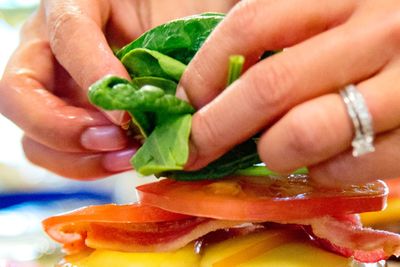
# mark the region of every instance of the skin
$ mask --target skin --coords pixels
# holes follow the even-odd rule
[[[375,1],[371,0],[326,1],[298,0],[243,0],[232,9],[191,62],[180,83],[179,95],[184,95],[200,110],[194,115],[191,140],[191,154],[187,169],[196,169],[215,159],[237,144],[260,132],[261,136],[257,147],[262,160],[273,170],[284,173],[308,165],[311,177],[321,183],[333,186],[370,181],[379,178],[391,178],[400,176],[400,104],[400,3],[394,0]],[[364,97],[374,122],[376,152],[356,158],[351,155],[351,142],[354,130],[342,100],[338,93],[346,84],[355,84]],[[224,90],[228,57],[233,54],[243,54],[247,61],[246,70],[240,79]],[[257,58],[266,50],[281,50],[286,50],[258,63]]]
[[[99,0],[71,0],[65,1],[43,0],[37,11],[22,27],[20,45],[11,57],[0,82],[0,112],[22,128],[25,134],[22,143],[27,158],[34,163],[63,176],[79,179],[90,179],[102,177],[131,168],[129,160],[140,144],[128,141],[120,126],[126,124],[128,120],[126,114],[119,112],[105,113],[94,108],[87,100],[87,88],[100,78],[108,74],[129,78],[124,68],[112,52],[111,47],[120,47],[136,38],[145,31],[159,24],[175,18],[206,11],[225,12],[233,5],[233,1],[187,1],[183,2],[169,0],[165,1]]]

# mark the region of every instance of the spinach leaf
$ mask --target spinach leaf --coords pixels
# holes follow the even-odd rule
[[[174,20],[162,25],[156,27],[148,31],[132,42],[117,52],[117,57],[121,59],[130,51],[136,48],[145,48],[156,51],[176,59],[184,64],[188,64],[195,54],[218,23],[224,18],[224,14],[214,13],[203,13],[205,14],[196,15]]]
[[[89,90],[89,97],[92,103],[107,110],[126,110],[128,111],[137,109],[143,112],[153,112],[153,113],[166,115],[173,114],[185,114],[194,112],[194,108],[189,103],[170,94],[166,94],[164,90],[158,87],[150,85],[146,85],[139,88],[135,86],[127,80],[125,79],[113,76],[107,76],[91,86]]]
[[[142,146],[131,160],[132,163],[136,170],[143,175],[158,174],[164,171],[178,170],[182,170],[188,158],[189,152],[188,142],[191,128],[191,114],[183,114],[185,115],[171,116],[162,120],[155,128]]]
[[[186,67],[186,65],[175,59],[165,55],[159,52],[143,48],[137,48],[128,52],[121,60],[121,61],[132,77],[144,77],[146,76],[159,77],[176,81],[177,82],[179,81]]]
[[[197,180],[211,179],[215,179],[227,176],[233,174],[239,170],[252,166],[261,162],[258,154],[255,140],[251,139],[235,147],[227,153],[221,157],[200,170],[194,171],[171,171],[165,172],[160,175],[178,180],[192,181]]]
[[[166,170],[182,170],[188,158],[189,148],[188,143],[191,126],[191,114],[195,111],[188,103],[178,98],[171,94],[166,93],[163,89],[152,85],[146,85],[139,87],[125,79],[112,76],[108,76],[97,82],[90,87],[89,93],[89,97],[92,103],[105,109],[120,110],[125,110],[130,112],[133,118],[133,122],[137,125],[147,138],[142,146],[137,152],[131,161],[137,171],[144,175],[157,174]]]
[[[158,87],[150,85],[146,85],[139,88],[132,83],[125,79],[113,76],[107,76],[92,85],[89,89],[89,100],[95,105],[107,110],[126,110],[132,115],[134,123],[138,126],[141,132],[147,137],[151,132],[160,118],[164,118],[169,116],[181,114],[190,114],[194,112],[193,107],[188,103],[172,95],[167,93],[162,89]]]
[[[175,95],[177,84],[176,82],[166,79],[158,77],[144,76],[146,77],[139,77],[133,78],[131,82],[136,86],[140,88],[141,87],[145,85],[152,85],[163,89],[166,94]]]

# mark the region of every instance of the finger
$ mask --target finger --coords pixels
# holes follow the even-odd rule
[[[53,85],[52,76],[54,64],[52,64],[53,57],[47,43],[39,39],[26,42],[21,45],[8,64],[3,78],[0,82],[0,112],[13,121],[33,139],[38,142],[53,149],[72,152],[81,152],[101,148],[97,146],[90,146],[99,135],[90,134],[81,141],[81,136],[86,129],[91,132],[90,127],[106,126],[107,139],[105,133],[105,129],[100,129],[102,140],[114,140],[99,150],[118,150],[127,143],[126,137],[122,134],[118,126],[112,126],[109,121],[99,112],[71,106],[52,94],[47,88]],[[40,68],[35,67],[37,62],[41,64]]]
[[[347,151],[327,161],[309,168],[311,178],[319,183],[329,186],[337,187],[346,184],[358,184],[380,179],[394,178],[399,176],[400,172],[400,167],[399,163],[400,157],[400,150],[398,149],[400,145],[400,130],[396,130],[378,136],[375,141],[375,152],[363,156],[358,158],[353,157],[351,151]]]
[[[353,10],[356,1],[335,2],[331,1],[261,1],[243,1],[236,5],[233,9],[214,31],[189,65],[180,82],[181,87],[178,91],[185,90],[192,104],[199,108],[203,106],[214,98],[225,86],[227,71],[227,63],[230,55],[239,54],[244,55],[247,61],[256,61],[264,51],[280,49],[291,46],[314,35],[326,30],[346,20]]]
[[[149,29],[153,25],[160,25],[169,21],[179,18],[196,14],[200,14],[206,12],[226,13],[239,0],[231,0],[217,1],[213,0],[191,1],[179,1],[179,5],[176,0],[168,0],[164,1],[157,1],[157,5],[151,4],[151,1],[138,1],[138,6],[146,6],[149,13],[147,17],[148,23],[143,23],[149,25],[144,29]],[[142,9],[142,14],[146,14],[146,9]],[[146,18],[144,15],[143,17],[144,21]]]
[[[130,157],[137,149],[129,149],[112,153],[111,156],[103,153],[70,153],[53,150],[36,142],[28,137],[25,136],[22,142],[24,151],[27,158],[33,163],[49,170],[59,175],[76,179],[94,179],[109,176],[115,173],[131,169],[129,162]],[[113,160],[119,162],[111,162]]]
[[[342,99],[338,94],[329,94],[309,101],[295,107],[269,129],[261,138],[258,144],[261,158],[272,169],[279,172],[287,172],[303,166],[314,165],[344,151],[350,146],[354,133],[354,128]],[[388,65],[380,74],[360,83],[357,87],[365,99],[366,104],[371,114],[375,133],[379,133],[394,129],[400,126],[400,106],[398,102],[400,95],[398,74],[400,70],[400,63]]]
[[[98,178],[108,176],[112,174],[103,168],[102,163],[103,154],[99,153],[70,153],[53,150],[34,141],[28,137],[24,137],[22,142],[24,151],[27,158],[33,163],[49,170],[59,175],[72,178],[83,179]]]
[[[360,28],[357,22],[352,22],[323,33],[270,58],[264,60],[253,66],[238,80],[206,106],[194,115],[192,130],[192,142],[197,151],[196,155],[190,157],[198,159],[193,161],[195,167],[201,167],[224,153],[236,144],[246,140],[259,131],[277,119],[294,106],[305,101],[336,90],[346,84],[365,79],[377,72],[388,62],[395,50],[390,41],[388,32],[383,29]],[[382,43],[391,43],[392,45],[382,46]]]
[[[118,48],[123,46],[135,39],[139,36],[145,31],[144,24],[142,21],[144,19],[140,10],[137,9],[139,5],[146,5],[147,1],[140,1],[122,0],[117,1],[110,1],[110,7],[109,20],[106,26],[106,34],[108,42],[114,46]]]
[[[130,78],[124,67],[114,55],[102,31],[109,17],[110,8],[109,1],[83,0],[72,0],[67,2],[55,1],[47,1],[45,8],[47,18],[48,32],[51,48],[59,63],[66,69],[82,89],[87,90],[91,84],[108,74],[113,74],[121,77]],[[122,124],[126,118],[123,112],[114,112],[110,117],[115,123]]]

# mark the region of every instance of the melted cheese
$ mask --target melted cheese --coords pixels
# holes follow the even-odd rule
[[[323,250],[313,245],[309,242],[293,235],[288,235],[287,232],[270,230],[260,233],[256,233],[227,240],[207,247],[202,255],[194,254],[193,243],[175,252],[163,253],[128,253],[105,250],[98,250],[75,256],[66,257],[65,263],[58,265],[65,267],[107,267],[111,266],[126,267],[232,267],[236,266],[245,267],[301,267],[305,266],[310,267],[320,267],[322,261],[325,267],[336,266],[349,266],[349,259],[337,255]]]
[[[387,206],[383,211],[371,212],[364,213],[360,214],[362,223],[367,226],[377,225],[399,221],[400,221],[400,199],[388,199]]]

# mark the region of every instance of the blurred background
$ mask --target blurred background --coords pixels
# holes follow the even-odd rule
[[[134,172],[128,172],[95,182],[80,182],[63,178],[31,164],[25,159],[20,142],[22,131],[0,114],[0,267],[10,267],[27,266],[31,267],[54,266],[60,257],[61,253],[57,245],[47,238],[41,227],[41,220],[49,216],[91,204],[98,204],[114,202],[119,203],[127,203],[135,200],[134,185],[138,182],[145,182],[143,178],[136,179]],[[18,44],[19,30],[24,21],[37,7],[39,0],[0,0],[0,71],[1,75],[10,56]]]

